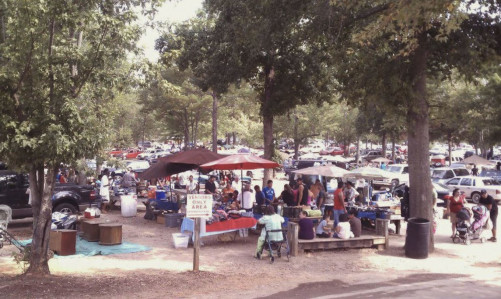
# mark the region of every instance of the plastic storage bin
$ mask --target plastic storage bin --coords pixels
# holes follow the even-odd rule
[[[190,236],[186,234],[180,233],[174,233],[172,234],[174,245],[174,246],[176,249],[181,248],[187,248]]]
[[[121,198],[121,213],[123,217],[135,217],[137,213],[137,202],[133,195],[122,195]]]

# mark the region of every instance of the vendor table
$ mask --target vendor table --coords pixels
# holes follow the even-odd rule
[[[257,223],[256,219],[248,217],[242,217],[238,219],[230,219],[210,224],[206,224],[205,219],[202,219],[201,224],[200,237],[220,234],[237,231],[241,229],[247,229],[255,227]],[[181,233],[186,231],[193,232],[194,230],[194,220],[188,218],[184,218],[181,227]]]

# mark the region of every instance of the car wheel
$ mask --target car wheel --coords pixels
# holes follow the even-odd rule
[[[473,203],[478,204],[481,197],[480,193],[476,192],[474,192],[471,194],[471,198],[473,202]]]
[[[57,212],[68,214],[75,214],[77,213],[77,209],[72,204],[68,203],[61,203],[55,207],[54,211]]]

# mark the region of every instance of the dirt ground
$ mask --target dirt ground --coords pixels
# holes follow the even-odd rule
[[[17,250],[9,244],[0,250],[0,293],[2,298],[66,298],[70,297],[117,298],[150,298],[159,297],[192,298],[233,298],[237,295],[246,298],[254,298],[286,292],[306,283],[321,285],[333,280],[341,281],[344,286],[360,283],[385,284],[412,275],[459,275],[489,286],[501,287],[501,243],[484,243],[473,241],[472,245],[452,244],[450,237],[450,223],[446,220],[440,221],[436,237],[436,251],[426,260],[415,260],[404,257],[405,225],[400,236],[391,235],[389,249],[382,251],[374,249],[331,250],[306,253],[292,258],[289,263],[284,258],[278,259],[271,265],[267,259],[257,260],[253,258],[257,236],[250,234],[248,238],[237,237],[234,241],[222,242],[215,236],[203,238],[204,245],[201,250],[200,262],[202,272],[192,273],[193,249],[174,249],[171,234],[180,231],[143,219],[144,212],[139,212],[136,218],[122,218],[119,211],[113,211],[102,218],[118,221],[123,224],[123,240],[152,247],[151,251],[138,253],[88,257],[84,256],[57,257],[50,260],[51,277],[40,279],[18,276],[22,271],[10,255]],[[8,229],[20,239],[30,238],[31,233],[30,220],[15,221]]]

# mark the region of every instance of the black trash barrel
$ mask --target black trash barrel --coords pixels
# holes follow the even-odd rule
[[[406,257],[418,259],[424,259],[428,257],[428,253],[430,236],[430,221],[426,219],[420,218],[408,218],[405,248],[405,253]]]

